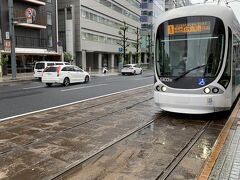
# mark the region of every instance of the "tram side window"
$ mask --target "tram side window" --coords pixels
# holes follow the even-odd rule
[[[234,34],[233,37],[233,63],[234,61],[233,68],[233,84],[234,86],[240,84],[240,41]]]
[[[222,85],[223,87],[227,88],[228,85],[230,81],[231,77],[231,63],[232,47],[232,32],[230,28],[228,28],[228,50],[226,63],[224,71],[218,83]]]

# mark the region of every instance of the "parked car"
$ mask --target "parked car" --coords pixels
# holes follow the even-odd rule
[[[88,83],[90,79],[90,77],[89,73],[86,72],[80,68],[76,66],[72,65],[62,65],[58,66],[50,66],[45,68],[43,72],[42,78],[42,82],[45,83],[46,83],[47,86],[52,86],[53,83],[63,84],[63,86],[67,86],[71,84],[72,83],[77,83],[81,82]]]
[[[136,64],[128,64],[124,65],[121,71],[122,76],[123,75],[128,74],[135,74],[133,75],[138,74],[142,74],[142,68]]]
[[[47,66],[62,65],[69,65],[71,64],[67,62],[55,61],[57,62],[53,61],[38,61],[40,62],[36,62],[34,68],[34,76],[35,78],[39,78],[41,81],[43,71]]]

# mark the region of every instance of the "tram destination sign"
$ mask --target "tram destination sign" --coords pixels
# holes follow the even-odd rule
[[[202,32],[209,33],[210,31],[210,21],[205,21],[207,22],[197,22],[181,24],[168,25],[168,35],[180,34],[191,33],[197,33]]]

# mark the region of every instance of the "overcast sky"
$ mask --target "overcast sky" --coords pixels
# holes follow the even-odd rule
[[[228,4],[233,10],[235,14],[238,19],[239,23],[240,21],[240,0],[220,0],[220,4],[223,6],[226,6],[226,2],[230,2]],[[203,0],[192,0],[190,1],[194,4],[201,4],[205,1]],[[206,4],[217,4],[218,0],[212,1],[214,0],[208,0]]]

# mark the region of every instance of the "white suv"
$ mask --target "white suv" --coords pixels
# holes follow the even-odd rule
[[[63,65],[59,66],[51,66],[44,69],[42,77],[42,81],[44,84],[45,82],[47,86],[51,86],[54,82],[55,83],[63,84],[63,86],[67,86],[73,83],[83,82],[88,83],[90,79],[90,77],[89,73],[86,72],[80,68],[76,66],[72,65]]]
[[[122,76],[123,75],[128,74],[135,74],[133,75],[138,74],[142,74],[142,68],[136,64],[127,64],[125,65],[124,66],[122,70],[121,71]]]
[[[51,61],[39,61],[41,62],[36,62],[34,68],[34,76],[35,78],[39,78],[41,81],[43,71],[47,66],[62,65],[69,65],[71,64],[67,62],[55,61],[57,62]]]

